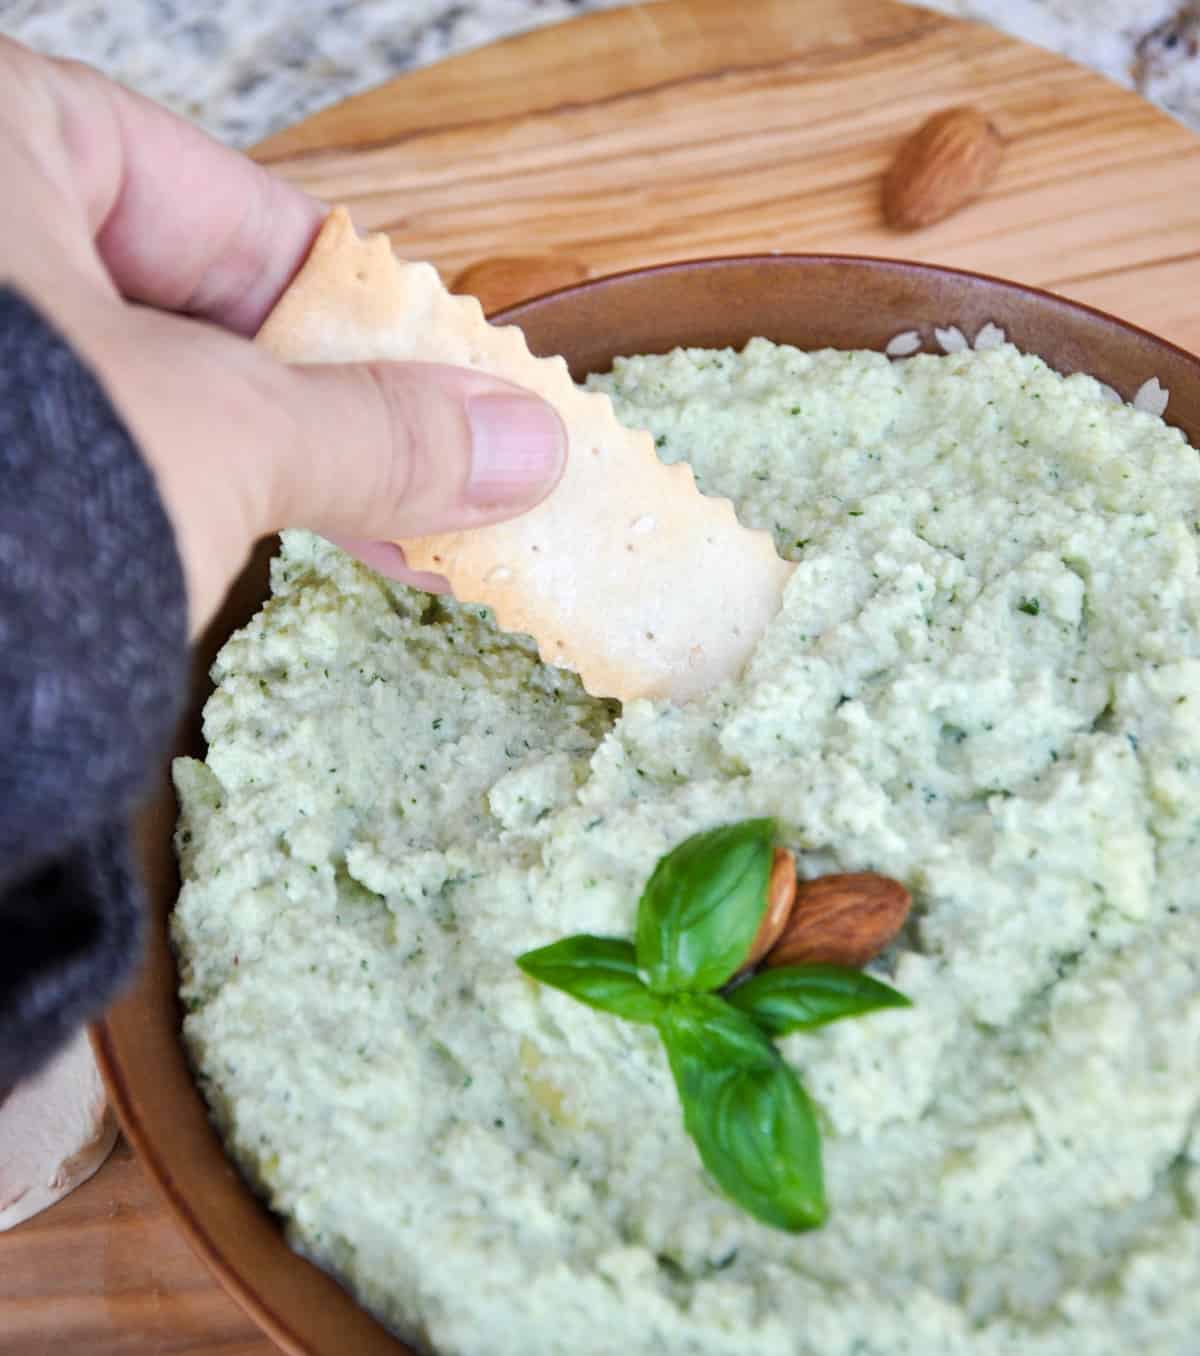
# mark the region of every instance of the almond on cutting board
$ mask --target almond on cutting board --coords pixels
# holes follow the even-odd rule
[[[529,256],[508,256],[485,259],[469,266],[456,276],[449,289],[452,293],[474,295],[479,301],[486,315],[520,302],[585,280],[588,275],[588,268],[577,260],[563,256],[548,254]]]
[[[932,115],[903,143],[882,183],[882,205],[885,222],[894,229],[914,229],[943,220],[979,196],[993,179],[1003,156],[1003,143],[996,129],[980,110],[960,105]]]

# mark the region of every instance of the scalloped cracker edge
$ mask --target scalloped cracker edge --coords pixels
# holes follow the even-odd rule
[[[533,636],[544,662],[577,671],[588,693],[627,701],[645,697],[685,701],[740,672],[781,603],[783,589],[794,567],[777,557],[769,534],[741,527],[728,500],[701,495],[688,465],[662,465],[649,433],[620,425],[607,396],[577,388],[562,357],[534,358],[518,328],[489,326],[475,298],[448,294],[431,264],[400,261],[384,234],[359,239],[347,213],[339,207],[328,217],[305,263],[264,324],[257,339],[272,353],[291,363],[409,360],[466,366],[536,391],[558,409],[568,432],[569,450],[562,481],[538,507],[507,523],[402,541],[409,566],[446,575],[458,600],[488,605],[501,628]]]

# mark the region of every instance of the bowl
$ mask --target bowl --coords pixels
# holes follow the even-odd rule
[[[969,336],[993,321],[1021,348],[1040,355],[1060,372],[1089,371],[1129,399],[1153,375],[1171,392],[1166,419],[1200,447],[1200,359],[1113,317],[1033,289],[975,274],[904,262],[850,257],[773,255],[696,261],[635,271],[585,283],[513,306],[494,318],[522,326],[535,353],[565,355],[576,378],[608,367],[616,355],[667,351],[677,346],[738,347],[757,335],[805,348],[883,348],[898,333],[917,329],[932,349],[934,326],[956,325]],[[136,983],[93,1030],[94,1045],[123,1129],[192,1245],[233,1298],[290,1356],[400,1356],[410,1350],[365,1312],[335,1281],[288,1249],[279,1223],[255,1197],[225,1156],[189,1070],[181,1039],[176,967],[168,941],[167,921],[179,888],[171,839],[177,808],[165,766],[154,798],[139,820],[136,836],[151,903],[145,960]],[[230,633],[248,621],[267,596],[267,565],[274,543],[263,542],[196,650],[189,702],[174,752],[202,755],[200,711],[211,687],[207,674],[213,657]]]

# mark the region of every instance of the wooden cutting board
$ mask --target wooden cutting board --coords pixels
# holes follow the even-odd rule
[[[432,260],[449,282],[464,266],[496,255],[561,254],[599,273],[673,259],[739,251],[838,251],[899,256],[1001,274],[1105,308],[1194,350],[1200,349],[1200,139],[1133,94],[1070,62],[982,27],[883,0],[666,0],[543,30],[428,68],[328,110],[264,142],[258,158],[321,197],[347,202],[360,226],[388,230],[402,255]],[[965,101],[986,110],[1009,145],[1000,173],[983,200],[939,225],[909,235],[882,225],[877,184],[901,138],[932,111]]]
[[[434,261],[448,279],[482,258],[549,253],[578,261],[594,274],[646,263],[718,253],[816,249],[904,256],[1002,274],[1104,307],[1200,352],[1200,140],[1147,104],[1079,67],[985,29],[881,0],[663,0],[656,4],[598,14],[446,61],[334,107],[268,140],[255,153],[265,164],[328,200],[348,202],[360,226],[389,230],[402,253]],[[0,1238],[0,1352],[4,1356],[95,1355],[269,1356],[273,1349],[194,1260],[129,1151],[121,1147],[97,1177],[60,1205]],[[984,199],[943,224],[906,236],[880,224],[877,181],[900,139],[930,111],[965,101],[986,109],[1008,143],[1004,166]]]

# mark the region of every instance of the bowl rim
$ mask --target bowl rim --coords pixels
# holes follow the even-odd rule
[[[134,1084],[154,1074],[146,1069],[133,1073],[122,1054],[122,1025],[139,1012],[143,1020],[154,1020],[155,1011],[143,989],[151,965],[150,942],[165,945],[177,1000],[178,972],[166,933],[168,924],[150,898],[139,969],[125,997],[93,1022],[90,1032],[93,1049],[123,1131],[192,1249],[239,1307],[289,1356],[325,1356],[327,1347],[316,1347],[256,1284],[246,1265],[235,1262],[195,1206],[196,1188],[186,1186],[172,1169],[164,1148],[139,1111]],[[1063,297],[1040,287],[973,270],[883,256],[821,252],[756,252],[728,255],[707,255],[625,269],[576,282],[497,309],[487,317],[497,325],[517,325],[547,303],[586,298],[616,284],[651,283],[659,278],[751,267],[802,269],[822,266],[903,275],[930,283],[944,278],[1000,293],[1058,315],[1087,317],[1137,340],[1146,349],[1172,357],[1200,379],[1200,357],[1136,324],[1088,304]],[[310,1262],[315,1289],[332,1284],[378,1334],[387,1334],[397,1354],[412,1350],[374,1318],[336,1280]],[[192,645],[194,654],[229,635],[229,601],[200,643]],[[241,1193],[267,1211],[229,1158],[224,1158],[227,1171],[236,1177]],[[177,810],[168,775],[159,791],[159,799],[174,808],[168,824],[172,830]],[[177,1022],[170,1033],[172,1045],[188,1060]],[[268,538],[254,555],[265,560],[273,553],[275,538]],[[146,833],[162,833],[164,818],[161,813]],[[290,1250],[277,1218],[278,1247]],[[1200,424],[1195,435],[1186,435],[1194,445],[1200,441]],[[216,1130],[208,1120],[209,1134],[219,1143]],[[202,695],[193,684],[192,704]],[[168,768],[177,749],[165,760]]]
[[[568,283],[488,312],[486,318],[491,324],[518,325],[521,314],[552,299],[556,300],[587,295],[615,283],[739,266],[806,265],[868,269],[934,278],[954,278],[1018,296],[1031,297],[1050,308],[1071,313],[1081,313],[1125,331],[1200,368],[1200,352],[1193,352],[1133,322],[1096,306],[1060,295],[1044,287],[985,272],[889,255],[859,254],[822,251],[754,251],[727,255],[702,255],[623,269]]]
[[[114,1048],[110,1021],[106,1014],[91,1025],[88,1032],[92,1049],[123,1133],[152,1184],[165,1203],[188,1244],[225,1291],[252,1320],[288,1356],[309,1356],[310,1348],[240,1270],[228,1259],[226,1252],[194,1210],[187,1192],[181,1188],[135,1109],[121,1059]],[[250,1193],[251,1187],[242,1180],[242,1189]],[[287,1246],[281,1232],[280,1242]]]

